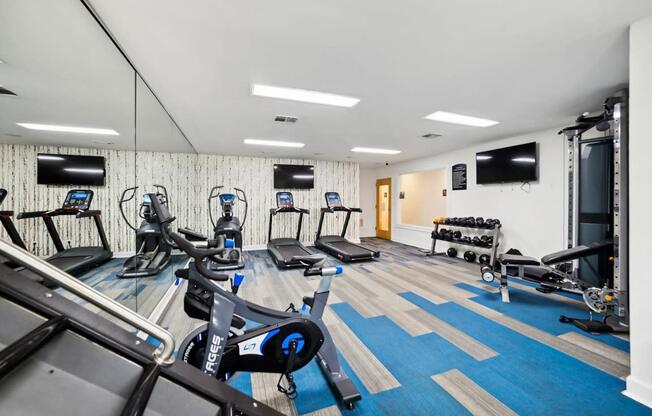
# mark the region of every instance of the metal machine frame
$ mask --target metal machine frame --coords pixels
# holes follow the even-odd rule
[[[598,123],[586,124],[581,123],[576,126],[562,130],[568,141],[568,242],[569,248],[577,246],[579,233],[579,184],[578,175],[580,160],[580,145],[585,143],[609,140],[613,140],[613,193],[612,197],[613,209],[613,238],[614,242],[613,261],[613,289],[593,288],[595,296],[599,296],[604,304],[611,306],[613,313],[611,320],[618,320],[617,325],[629,327],[628,304],[629,277],[628,234],[628,99],[628,92],[624,90],[607,99],[605,103],[606,111],[611,111],[611,120],[609,120],[609,134],[602,137],[588,138],[582,138],[583,134],[595,127]],[[579,260],[573,261],[572,277],[578,278]]]
[[[63,331],[70,331],[95,343],[141,366],[143,370],[140,378],[132,389],[121,414],[127,416],[142,415],[147,407],[157,381],[163,379],[176,384],[205,399],[220,406],[223,414],[264,415],[279,415],[276,411],[220,382],[205,376],[195,369],[174,359],[175,341],[169,332],[126,307],[15,245],[0,239],[0,255],[70,292],[119,320],[144,332],[161,342],[158,348],[140,341],[135,335],[84,307],[41,285],[23,277],[24,276],[0,263],[0,297],[16,303],[29,310],[44,317],[47,321],[0,351],[0,383],[9,382],[15,377],[12,373],[27,363],[39,350],[46,349]],[[52,385],[53,393],[57,385]]]

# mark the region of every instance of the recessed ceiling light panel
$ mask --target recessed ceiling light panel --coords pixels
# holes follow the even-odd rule
[[[380,154],[395,155],[401,153],[401,151],[399,150],[385,149],[373,148],[359,147],[355,147],[351,149],[352,152],[365,153]]]
[[[500,123],[497,121],[464,115],[442,111],[438,111],[426,116],[425,118],[430,120],[463,125],[477,127],[489,127]]]
[[[360,100],[356,98],[333,94],[315,91],[274,86],[258,84],[252,84],[252,95],[263,97],[283,99],[310,103],[346,107],[354,107]]]
[[[270,146],[277,147],[283,147],[302,148],[306,144],[298,142],[282,141],[273,140],[251,139],[244,139],[243,143],[250,145]]]
[[[82,127],[70,126],[58,125],[54,125],[31,123],[18,123],[16,124],[27,129],[34,130],[56,132],[75,133],[86,134],[109,135],[114,135],[116,136],[120,134],[112,129],[96,128]]]

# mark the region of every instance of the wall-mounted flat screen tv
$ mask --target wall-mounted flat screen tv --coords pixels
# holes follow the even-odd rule
[[[279,189],[312,189],[314,186],[314,166],[310,165],[300,165],[274,164],[274,188]]]
[[[477,184],[484,184],[508,182],[524,182],[538,180],[538,168],[537,147],[536,142],[532,142],[519,145],[482,152],[476,153],[476,176]]]
[[[96,156],[87,156],[56,154],[47,154],[39,153],[37,156],[37,183],[45,185],[80,185],[103,186],[105,183],[105,158]]]

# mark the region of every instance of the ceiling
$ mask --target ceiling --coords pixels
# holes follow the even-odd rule
[[[605,96],[628,82],[628,27],[631,22],[652,14],[652,3],[648,0],[609,1],[605,0],[552,0],[540,2],[518,0],[404,1],[373,0],[312,2],[296,0],[256,1],[196,0],[190,4],[179,0],[90,0],[92,5],[197,150],[206,153],[322,159],[354,160],[369,164],[414,159],[497,138],[563,125],[583,111],[598,109]],[[351,109],[255,97],[249,94],[252,82],[328,92],[361,98],[360,103]],[[423,119],[437,109],[499,120],[501,124],[486,128],[462,127]],[[291,140],[307,143],[303,149],[267,148],[243,145],[243,138]],[[395,156],[351,154],[352,146],[400,149],[402,153]],[[298,116],[297,124],[282,124],[272,121],[276,114]],[[428,140],[420,138],[428,132],[444,136]]]
[[[17,96],[0,95],[0,143],[9,143],[121,149],[157,150],[175,152],[189,152],[193,151],[145,84],[136,78],[133,69],[79,0],[0,0],[0,59],[5,62],[0,65],[0,85],[14,92]],[[120,135],[112,136],[45,132],[25,129],[15,123],[32,123],[115,129]],[[137,134],[135,143],[134,130]]]

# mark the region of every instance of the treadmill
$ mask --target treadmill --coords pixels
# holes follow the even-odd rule
[[[299,267],[305,267],[302,263],[296,260],[292,260],[294,256],[307,256],[314,255],[298,240],[300,239],[301,227],[304,214],[310,214],[307,209],[294,207],[293,196],[291,192],[276,192],[277,209],[270,209],[267,249],[270,255],[278,267],[284,268]],[[272,239],[272,226],[273,218],[280,213],[300,213],[299,217],[296,238],[280,238]]]
[[[27,249],[23,241],[19,235],[15,226],[11,218],[14,214],[14,212],[9,210],[0,210],[0,222],[3,226],[13,244],[18,246],[23,249]],[[8,193],[7,189],[0,188],[0,206],[5,199]]]
[[[348,241],[345,237],[352,212],[360,213],[363,211],[359,208],[344,207],[340,195],[336,192],[326,192],[325,196],[327,208],[321,208],[321,214],[315,244],[317,248],[337,258],[341,261],[346,262],[369,261],[380,256],[380,251],[374,250]],[[346,218],[340,235],[329,235],[321,236],[321,231],[326,213],[335,213],[338,212],[346,212]]]
[[[101,220],[101,210],[89,210],[94,195],[92,190],[72,190],[68,192],[62,207],[51,211],[45,211],[23,212],[18,214],[17,219],[42,218],[56,249],[56,253],[45,260],[50,264],[74,276],[78,276],[111,260],[112,254]],[[86,218],[93,219],[99,234],[102,246],[93,246],[65,248],[52,217],[63,216],[74,216],[79,219]]]

